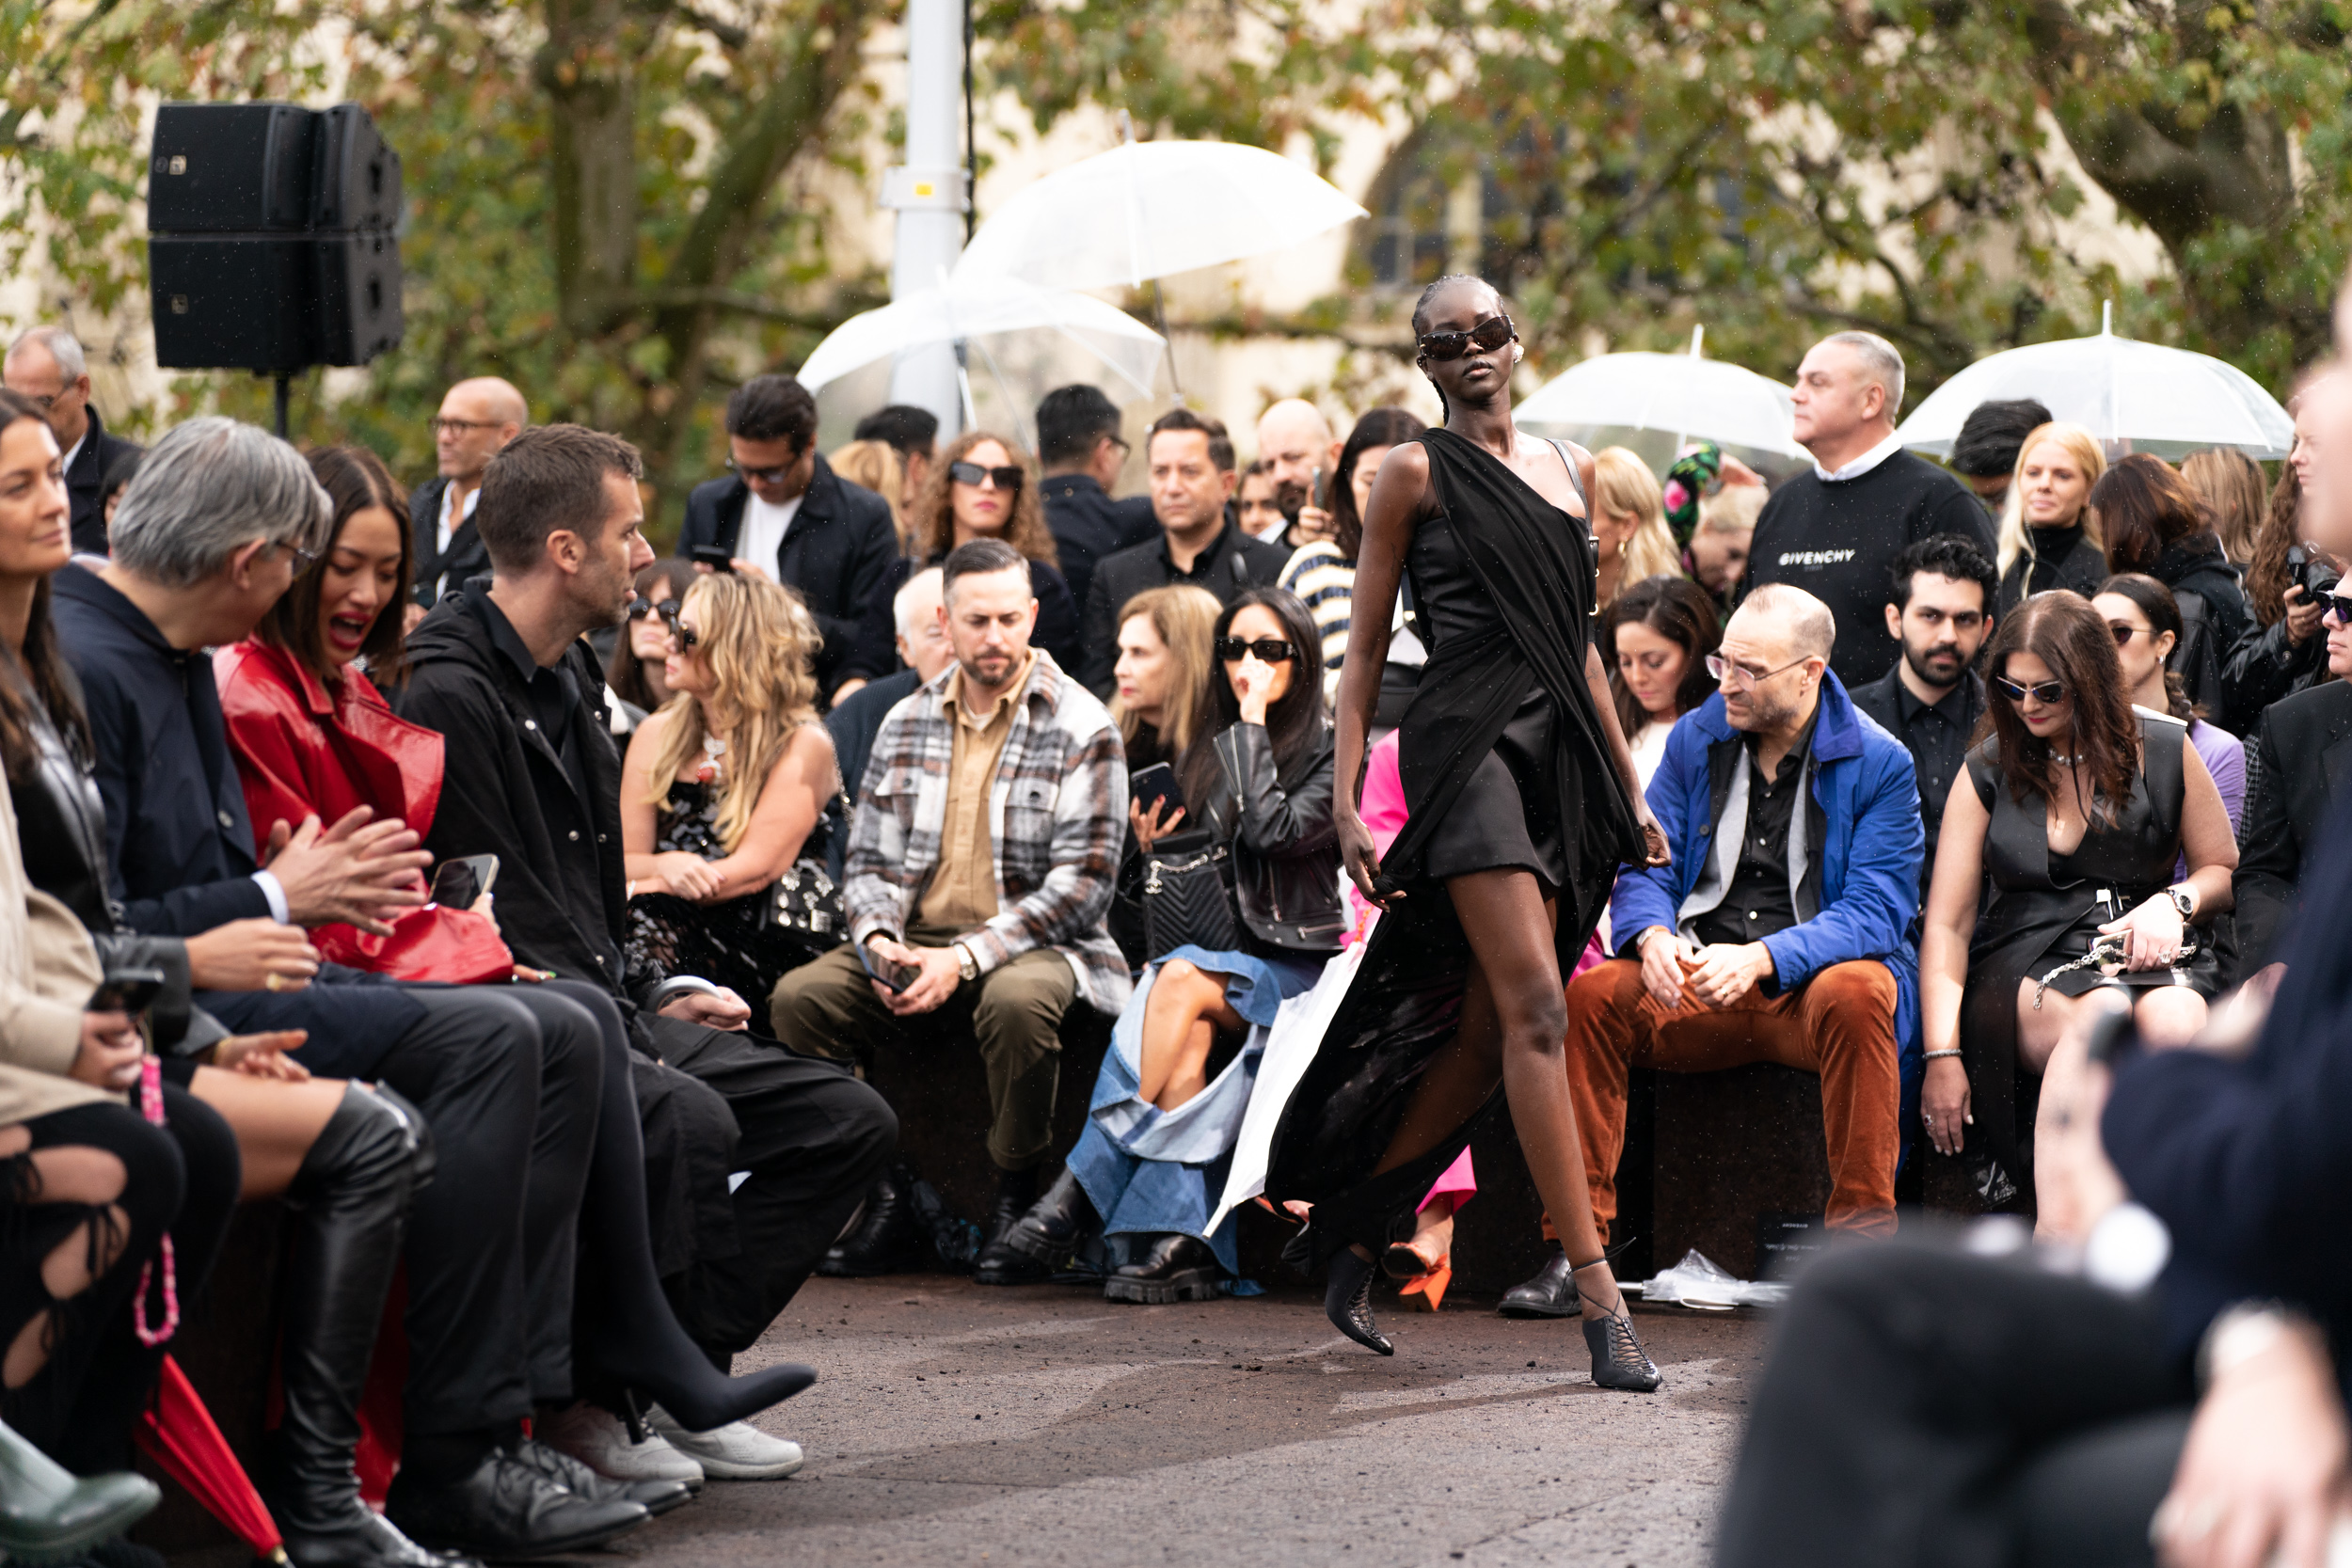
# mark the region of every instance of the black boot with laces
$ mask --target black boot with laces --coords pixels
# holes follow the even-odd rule
[[[1578,1294],[1584,1307],[1582,1331],[1593,1360],[1593,1381],[1597,1386],[1626,1391],[1655,1392],[1662,1384],[1662,1376],[1642,1348],[1619,1291],[1613,1310],[1606,1299],[1587,1291],[1581,1276],[1589,1270],[1607,1267],[1607,1258],[1578,1267]]]

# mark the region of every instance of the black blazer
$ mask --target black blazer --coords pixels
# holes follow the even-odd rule
[[[1241,531],[1229,514],[1224,533],[1195,561],[1192,574],[1179,574],[1168,557],[1165,535],[1108,556],[1097,562],[1081,622],[1080,645],[1086,657],[1078,678],[1100,697],[1107,699],[1113,689],[1118,637],[1117,612],[1134,594],[1182,581],[1206,589],[1227,605],[1252,587],[1276,586],[1292,552],[1280,546],[1264,544]]]
[[[2352,795],[2352,689],[2345,682],[2332,681],[2277,702],[2266,710],[2249,743],[2249,788],[2240,837],[2240,861],[2233,877],[2236,927],[2249,969],[2279,957],[2299,902],[2303,866],[2317,844],[2332,804]]]
[[[818,625],[824,642],[815,665],[818,684],[827,693],[846,676],[845,665],[856,643],[860,616],[878,592],[892,562],[899,558],[898,539],[887,502],[880,496],[839,478],[819,454],[812,481],[773,562],[761,562],[779,581],[797,590]],[[699,484],[690,495],[678,552],[689,557],[696,546],[720,546],[734,554],[750,490],[739,475]]]
[[[489,559],[470,515],[460,519],[445,554],[439,549],[437,535],[439,514],[449,481],[437,476],[414,489],[409,501],[412,530],[412,557],[416,602],[429,609],[437,602],[443,581],[453,588],[471,578],[492,571]]]
[[[119,456],[142,450],[135,443],[107,434],[97,409],[90,405],[85,408],[90,425],[65,477],[71,509],[71,543],[76,552],[98,555],[109,555],[103,511],[103,482],[106,473]]]

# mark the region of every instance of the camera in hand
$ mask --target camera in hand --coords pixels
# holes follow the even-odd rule
[[[2286,560],[2290,583],[2303,588],[2306,603],[2332,595],[2343,576],[2323,553],[2307,545],[2297,545],[2290,548]]]

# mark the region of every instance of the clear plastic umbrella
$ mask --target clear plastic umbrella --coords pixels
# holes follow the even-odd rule
[[[1701,357],[1703,328],[1697,328],[1689,354],[1629,352],[1602,355],[1583,361],[1550,381],[1513,410],[1516,424],[1538,433],[1605,428],[1672,432],[1677,446],[1684,437],[1704,436],[1722,444],[1786,455],[1803,455],[1793,438],[1789,388],[1736,364]]]
[[[2082,424],[2107,443],[2170,457],[2207,448],[2232,447],[2258,459],[2284,458],[2293,444],[2293,418],[2261,385],[2233,365],[2208,356],[2112,335],[2110,305],[2098,336],[2030,345],[1993,355],[1959,372],[1920,404],[1898,430],[1905,446],[1946,457],[1969,413],[1986,401],[2032,398],[2049,408],[2057,420]]]
[[[957,277],[1009,277],[1064,288],[1140,287],[1146,280],[1280,250],[1368,214],[1362,207],[1306,167],[1264,150],[1232,142],[1133,141],[1041,178],[1012,196],[980,226],[956,267]]]
[[[979,423],[972,374],[978,372],[1024,444],[1033,446],[1029,412],[1046,390],[1073,380],[1112,380],[1115,400],[1121,383],[1138,398],[1149,398],[1167,345],[1159,334],[1116,307],[1091,296],[1010,278],[954,276],[934,288],[850,319],[827,336],[799,370],[798,379],[814,393],[836,383],[877,378],[879,389],[864,404],[870,408],[886,390],[888,368],[898,356],[946,346],[956,352],[967,428]]]

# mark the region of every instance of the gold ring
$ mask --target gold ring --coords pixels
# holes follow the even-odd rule
[[[284,979],[276,972],[270,972],[265,974],[263,985],[265,990],[273,993],[280,991],[284,989]]]

